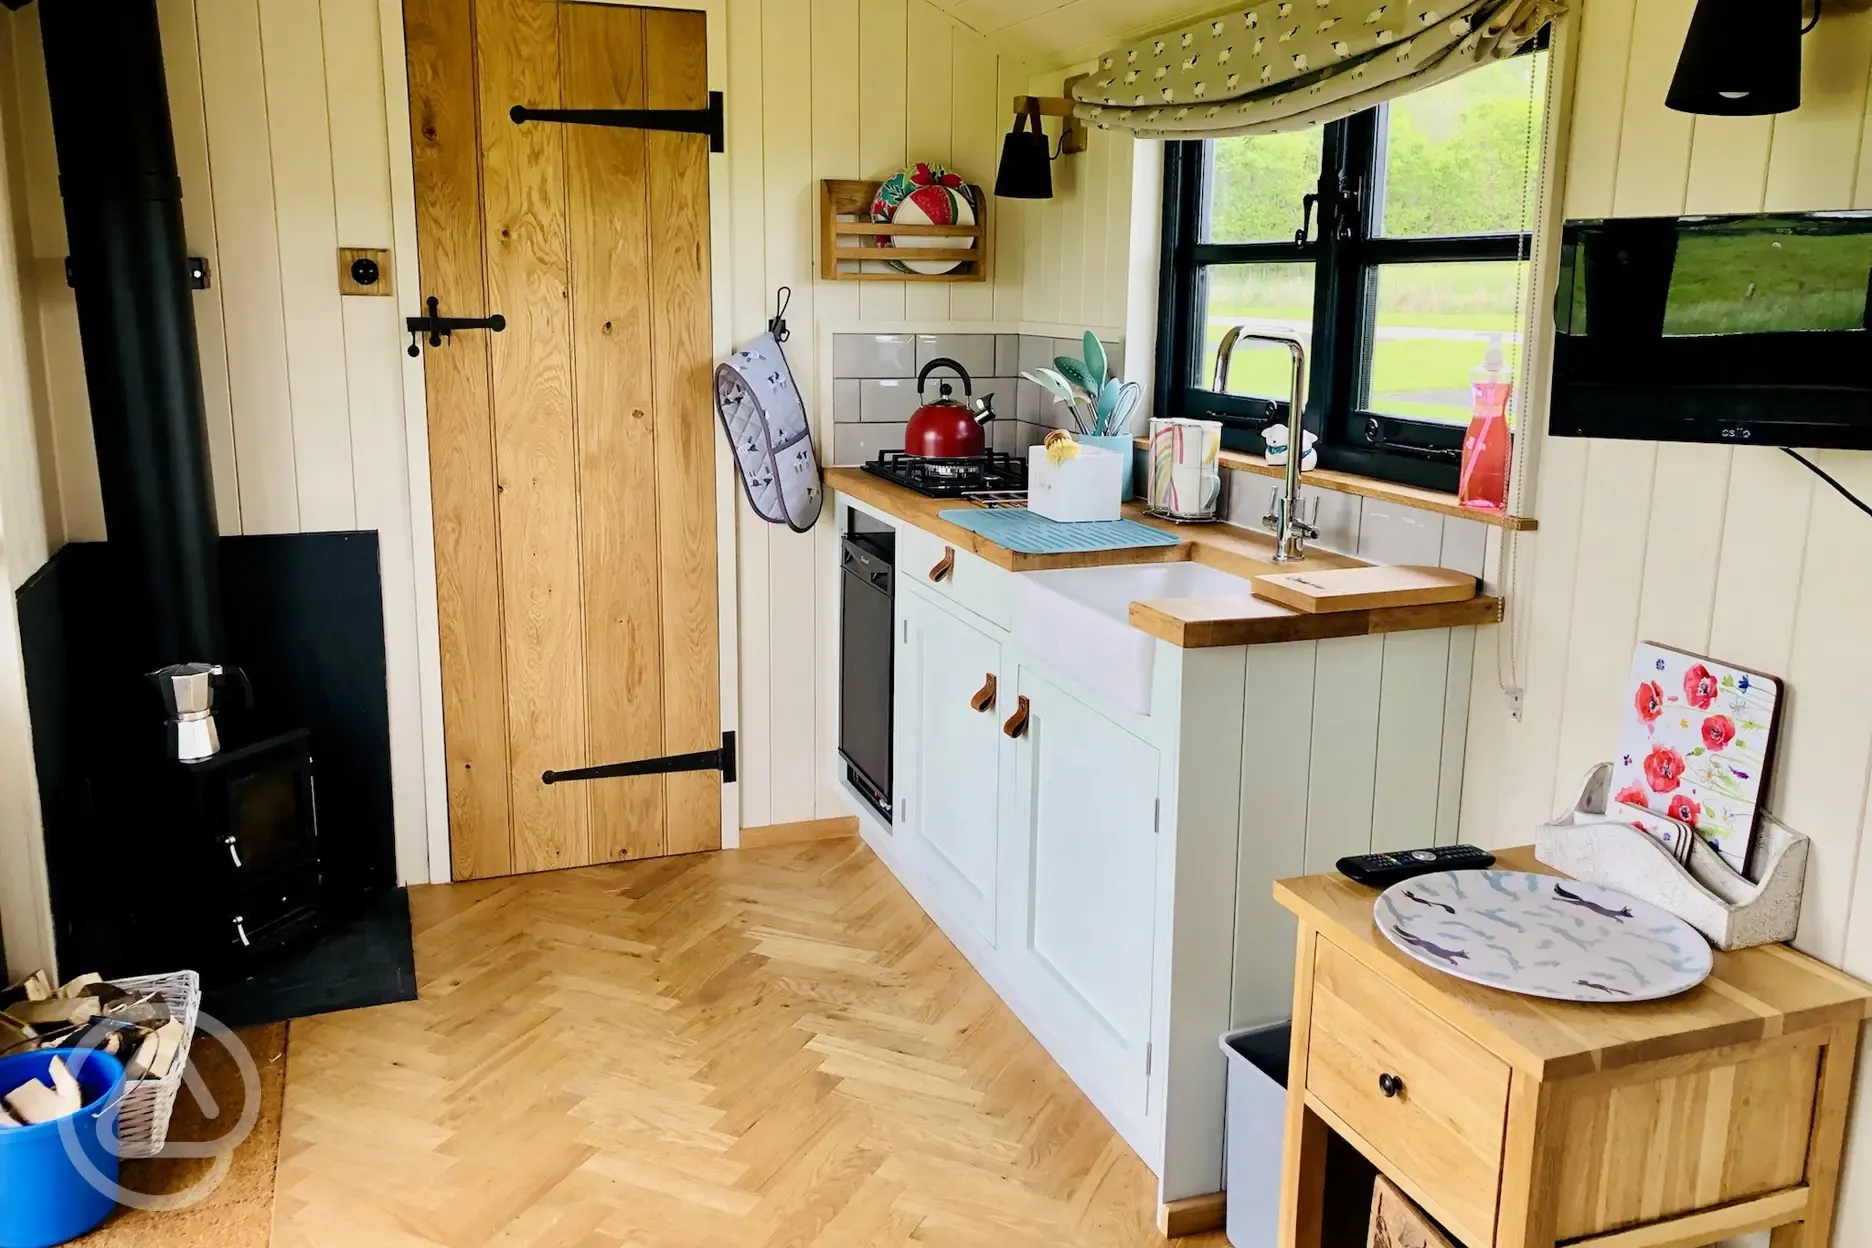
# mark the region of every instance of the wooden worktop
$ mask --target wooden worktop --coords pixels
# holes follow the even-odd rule
[[[1713,975],[1692,991],[1657,1002],[1622,1005],[1576,1004],[1523,996],[1474,984],[1424,966],[1397,949],[1373,922],[1373,906],[1379,891],[1330,873],[1278,881],[1273,889],[1277,901],[1427,1009],[1507,1062],[1540,1079],[1558,1079],[1771,1038],[1830,1024],[1858,1022],[1872,1015],[1872,987],[1782,944],[1731,952],[1716,952]],[[1531,847],[1495,851],[1499,868],[1559,875],[1536,860]]]
[[[1271,536],[1229,525],[1180,526],[1149,516],[1135,503],[1125,505],[1125,516],[1176,535],[1177,545],[1105,551],[1035,554],[1017,553],[942,518],[939,512],[968,505],[955,499],[930,499],[856,468],[826,468],[826,485],[995,565],[1013,572],[1195,561],[1244,578],[1268,573],[1367,566],[1357,559],[1319,550],[1296,562],[1276,566]],[[1236,646],[1494,623],[1501,618],[1501,600],[1487,595],[1456,603],[1362,611],[1308,614],[1248,595],[1154,600],[1130,605],[1131,625],[1181,648]]]

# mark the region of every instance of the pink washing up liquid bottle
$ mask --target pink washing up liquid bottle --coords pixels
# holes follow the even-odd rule
[[[1505,365],[1501,335],[1492,336],[1482,364],[1472,372],[1472,418],[1465,435],[1460,466],[1458,500],[1460,505],[1480,510],[1499,511],[1505,510],[1511,439],[1506,416],[1513,388],[1513,374]]]

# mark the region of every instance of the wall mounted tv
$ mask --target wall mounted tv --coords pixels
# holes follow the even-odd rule
[[[1872,450],[1872,212],[1842,212],[1711,217],[1576,220],[1565,223],[1556,315],[1557,332],[1549,429],[1553,435]]]

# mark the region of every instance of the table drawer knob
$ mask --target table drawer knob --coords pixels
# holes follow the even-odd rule
[[[1404,1086],[1402,1079],[1396,1075],[1388,1073],[1381,1073],[1378,1079],[1378,1087],[1384,1097],[1395,1098],[1400,1094]]]

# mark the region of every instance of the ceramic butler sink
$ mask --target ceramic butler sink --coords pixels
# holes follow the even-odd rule
[[[1083,686],[1139,713],[1149,713],[1156,638],[1129,624],[1129,606],[1135,601],[1191,597],[1243,596],[1251,593],[1250,581],[1194,562],[1171,563],[1029,572],[1014,576],[1013,633],[1022,646]]]

